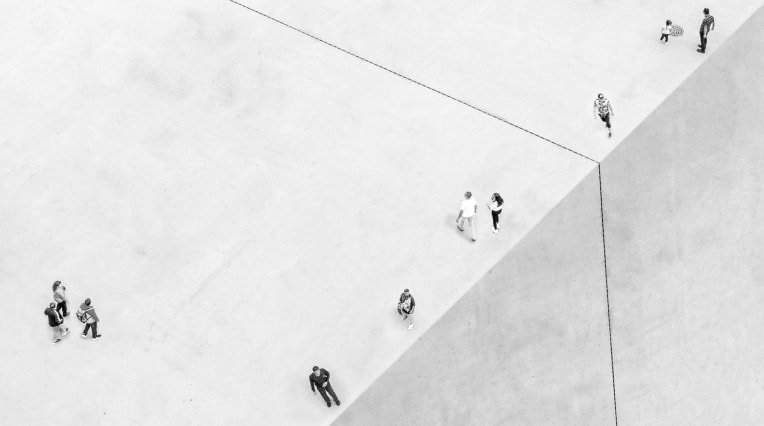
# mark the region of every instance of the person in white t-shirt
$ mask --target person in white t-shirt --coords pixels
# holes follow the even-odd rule
[[[475,217],[477,210],[477,204],[473,198],[471,192],[467,191],[464,195],[465,200],[461,204],[460,212],[456,220],[457,224],[457,228],[461,231],[464,231],[464,222],[466,221],[471,228],[472,236],[472,242],[476,241],[476,228]]]

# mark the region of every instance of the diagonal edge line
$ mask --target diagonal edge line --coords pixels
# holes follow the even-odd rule
[[[441,91],[388,68],[320,38],[257,10],[251,7],[234,0],[228,0],[228,1],[251,11],[263,17],[300,33],[317,41],[383,70],[452,100],[479,112],[516,128],[522,131],[545,141],[585,159],[598,164],[599,162],[587,156],[529,130],[522,127],[503,118]]]
[[[608,325],[611,363],[611,375],[613,391],[613,396],[615,420],[615,425],[618,426],[617,413],[616,390],[615,382],[614,365],[613,346],[612,335],[611,316],[609,298],[609,290],[606,246],[604,216],[602,181],[601,165],[598,163],[597,168],[598,172],[599,186],[600,210],[601,216],[602,242],[603,249],[604,271],[607,308]]]

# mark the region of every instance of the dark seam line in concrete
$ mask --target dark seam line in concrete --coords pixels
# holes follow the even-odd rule
[[[614,412],[616,426],[618,425],[617,416],[617,412],[616,391],[614,369],[614,362],[612,336],[611,317],[609,299],[609,289],[607,263],[606,245],[605,234],[603,197],[602,184],[601,166],[599,163],[597,167],[598,173],[601,220],[604,267],[606,294],[608,325],[611,363],[611,374],[613,390]]]
[[[300,33],[315,40],[367,63],[413,83],[450,99],[502,122],[554,145],[595,163],[599,165],[599,162],[593,159],[560,144],[524,128],[498,116],[452,96],[418,81],[385,67],[372,61],[322,39],[268,15],[234,0],[228,0],[228,1],[251,11],[263,17]]]

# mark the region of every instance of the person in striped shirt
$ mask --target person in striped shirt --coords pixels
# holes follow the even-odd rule
[[[700,29],[700,43],[698,46],[697,52],[701,53],[705,53],[706,49],[708,33],[715,28],[715,24],[714,17],[710,15],[710,12],[708,8],[704,8],[704,18],[701,24]]]
[[[605,98],[601,92],[597,97],[594,102],[594,106],[595,120],[598,113],[601,120],[605,123],[608,130],[608,137],[612,137],[610,117],[615,115],[609,100]]]

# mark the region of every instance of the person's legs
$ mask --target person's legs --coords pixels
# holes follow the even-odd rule
[[[493,227],[494,231],[498,231],[498,227],[499,219],[498,212],[492,210],[491,212],[493,224]]]
[[[340,402],[332,387],[330,383],[327,383],[326,390],[332,397],[335,403],[339,406]],[[328,403],[328,398],[327,401]]]
[[[86,323],[85,327],[82,333],[82,336],[85,337],[87,336],[88,332],[90,329],[91,328],[91,324],[90,323]]]
[[[707,43],[707,35],[705,35],[701,30],[700,37],[700,50],[703,52],[705,52]]]
[[[472,240],[475,241],[476,241],[476,228],[475,217],[473,216],[466,219],[471,229],[472,236]]]
[[[325,402],[329,405],[331,404],[329,397],[327,396],[325,388],[321,387],[323,386],[318,386],[318,390]]]
[[[64,317],[68,316],[67,302],[65,301],[57,303],[56,310],[57,311]]]
[[[91,326],[92,326],[92,338],[95,338],[100,336],[97,332],[97,322],[93,322]]]
[[[52,328],[53,334],[52,338],[53,342],[55,342],[60,339],[59,331],[59,327],[58,326],[54,326],[50,328]]]
[[[464,229],[464,225],[465,217],[463,216],[459,218],[459,219],[457,222],[457,228],[461,231],[465,230]]]

